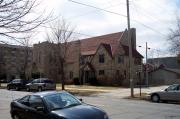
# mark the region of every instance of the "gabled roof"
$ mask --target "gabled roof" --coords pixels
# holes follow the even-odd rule
[[[164,68],[164,70],[172,72],[179,74],[180,74],[180,69],[174,69],[168,68]]]
[[[101,45],[104,47],[111,57],[112,57],[112,52],[111,45],[109,44],[102,43]]]
[[[83,68],[88,67],[91,71],[95,71],[95,69],[91,63],[87,62],[86,64],[81,67],[81,69],[85,69]]]
[[[13,48],[19,49],[23,49],[27,47],[29,47],[29,49],[32,49],[32,47],[28,46],[19,45],[15,45],[3,44],[0,43],[0,47]]]
[[[175,73],[179,75],[180,75],[180,69],[175,69],[163,67],[160,67],[156,69],[149,72],[150,73],[160,70],[164,70],[170,72]]]
[[[86,54],[87,56],[89,52],[89,56],[91,54],[95,54],[100,44],[109,44],[111,46],[111,50],[112,54],[114,54],[119,42],[118,42],[121,38],[124,32],[116,32],[118,33],[114,33],[100,36],[89,38],[80,40],[81,42],[81,54]],[[109,50],[109,46],[105,46],[108,50]]]
[[[164,57],[154,58],[148,59],[148,62],[152,64],[158,65],[163,64],[168,68],[175,69],[180,69],[180,65],[177,60],[177,57],[175,56],[173,57]]]
[[[143,58],[143,57],[136,49],[132,49],[132,56],[138,58]],[[125,52],[125,56],[126,54],[128,57],[129,53],[129,46],[122,45],[123,48]]]
[[[84,55],[94,55],[96,52],[99,46],[102,44],[109,54],[110,54],[111,58],[114,54],[119,44],[119,42],[124,32],[116,32],[118,33],[113,33],[105,35],[89,38],[80,40],[81,44],[81,54]],[[133,49],[132,52],[133,57],[142,58],[144,57],[135,49]],[[125,55],[129,55],[129,47],[124,45],[122,45],[123,48],[125,52]]]

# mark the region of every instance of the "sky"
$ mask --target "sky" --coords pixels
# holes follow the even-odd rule
[[[163,57],[173,55],[166,52],[169,46],[169,42],[167,42],[168,34],[170,33],[170,29],[174,29],[176,26],[176,18],[180,16],[180,0],[130,0],[130,13],[131,27],[136,28],[137,41],[137,48],[140,53],[145,56],[145,45],[147,41],[149,49],[148,52],[148,58]],[[89,7],[74,3],[68,0],[42,0],[40,5],[41,9],[46,8],[46,11],[53,11],[55,16],[58,18],[64,18],[67,22],[71,24],[72,27],[75,27],[75,31],[81,34],[76,37],[83,38],[97,36],[117,32],[124,31],[127,27],[127,18],[119,15],[113,14]],[[90,5],[110,11],[126,16],[127,12],[126,11],[126,0],[74,0],[74,1]],[[48,28],[39,28],[39,32],[34,38],[35,43],[41,41],[41,42],[45,40],[45,31],[48,31]],[[143,46],[139,48],[138,46]]]

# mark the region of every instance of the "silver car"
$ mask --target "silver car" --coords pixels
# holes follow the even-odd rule
[[[180,99],[180,84],[174,84],[170,86],[163,91],[155,92],[154,92],[150,94],[150,98],[153,102],[168,101],[178,101],[179,103]]]
[[[40,91],[45,90],[55,90],[56,89],[56,85],[52,80],[45,78],[38,78],[40,79],[35,79],[30,83],[26,84],[26,87],[27,91],[36,90],[40,92]]]

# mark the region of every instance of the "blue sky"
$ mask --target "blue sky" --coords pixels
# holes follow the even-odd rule
[[[141,45],[142,47],[137,49],[143,56],[145,53],[145,43],[148,42],[148,46],[152,49],[149,52],[149,57],[154,57],[169,56],[170,54],[166,52],[169,44],[167,41],[167,37],[169,33],[169,28],[175,28],[176,22],[176,17],[179,16],[180,18],[180,4],[179,0],[130,0],[130,15],[131,19],[138,21],[138,23],[131,20],[131,27],[136,28],[137,32],[137,46]],[[76,32],[82,33],[87,35],[94,36],[117,32],[125,30],[127,26],[126,18],[121,16],[116,15],[105,12],[92,8],[76,4],[71,2],[67,0],[43,0],[40,7],[45,8],[47,12],[53,10],[55,15],[58,17],[62,17],[66,19],[74,27],[76,27]],[[86,0],[74,0],[80,2],[91,5],[121,14],[126,15],[126,0]],[[48,31],[49,29],[39,28],[39,33],[34,38],[36,43],[37,42],[45,40],[45,35],[44,31]],[[77,37],[81,38],[88,37],[86,36],[80,35]],[[147,27],[142,26],[146,25]]]

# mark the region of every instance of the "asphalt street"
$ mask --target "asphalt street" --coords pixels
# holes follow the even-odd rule
[[[84,102],[97,106],[103,109],[107,112],[111,119],[180,119],[180,105],[175,104],[155,103],[150,102],[146,101],[122,99],[123,98],[117,98],[106,95],[102,96],[102,95],[98,96],[80,97],[78,98],[82,98]],[[23,96],[28,94],[28,92],[16,91],[9,91],[5,89],[0,89],[0,119],[11,119],[9,111],[10,111],[10,102],[14,99],[19,98]]]

